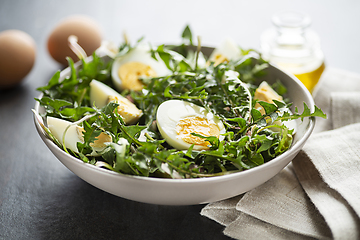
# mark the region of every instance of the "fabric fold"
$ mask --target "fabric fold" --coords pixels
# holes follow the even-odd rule
[[[331,237],[331,233],[323,218],[306,195],[296,177],[291,164],[271,180],[244,195],[235,208],[240,211],[277,227],[307,236],[319,239],[328,239]]]
[[[315,167],[319,172],[322,179],[325,182],[347,200],[359,217],[360,215],[360,144],[360,123],[358,124],[353,124],[334,130],[321,133],[311,137],[304,147],[303,150],[310,158]]]
[[[323,181],[308,155],[302,150],[293,161],[294,168],[297,176],[303,188],[311,200],[315,205],[326,221],[331,231],[333,239],[360,239],[360,221],[356,214],[343,197],[338,192],[331,188]]]
[[[260,220],[256,218],[246,214],[240,211],[238,218],[226,227],[224,231],[224,234],[230,237],[237,239],[275,239],[286,240],[290,239],[295,240],[310,240],[315,238],[302,235],[285,229],[276,227],[269,223]]]
[[[332,92],[330,95],[330,108],[332,114],[331,118],[333,129],[339,128],[351,124],[360,122],[360,91],[358,92]]]
[[[236,210],[236,206],[237,204],[243,196],[243,194],[229,199],[217,202],[211,203],[206,206],[201,210],[200,214],[209,218],[215,221],[224,226],[228,225],[235,220],[236,220],[240,213]]]

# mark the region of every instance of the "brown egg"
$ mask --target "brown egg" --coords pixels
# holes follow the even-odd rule
[[[30,72],[34,64],[36,55],[36,45],[32,37],[26,33],[22,31],[18,30],[7,30],[0,33],[0,89],[9,88],[15,86],[20,83],[25,76]]]
[[[48,50],[51,56],[58,62],[64,65],[68,64],[66,57],[71,57],[75,62],[79,60],[77,56],[73,52],[68,45],[68,37],[71,35],[75,35],[78,39],[78,43],[85,51],[89,57],[101,44],[102,38],[102,32],[100,26],[92,19],[86,16],[80,15],[74,15],[66,18],[59,22],[57,26],[53,30],[49,36],[47,44]]]

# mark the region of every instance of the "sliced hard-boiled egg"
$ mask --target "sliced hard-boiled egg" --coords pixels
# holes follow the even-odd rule
[[[278,101],[283,101],[283,98],[265,81],[263,81],[258,87],[255,92],[254,97],[256,99],[270,103],[274,103],[273,102],[274,99]]]
[[[239,47],[235,42],[234,40],[230,38],[226,38],[218,47],[216,47],[212,53],[209,58],[209,61],[214,62],[215,66],[221,63],[225,62],[225,63],[230,61],[233,60],[233,61],[238,60],[241,56],[241,52]]]
[[[105,106],[110,102],[113,101],[119,104],[117,110],[119,114],[123,119],[126,124],[132,124],[138,121],[143,114],[141,110],[136,107],[136,105],[113,89],[105,84],[96,80],[92,80],[90,83],[90,100],[93,105],[94,103],[97,108],[101,108]]]
[[[263,81],[258,87],[255,92],[254,96],[254,100],[255,99],[269,103],[273,103],[273,100],[282,101],[283,101],[283,97],[278,94],[266,81]],[[296,130],[296,122],[295,120],[291,120],[289,121],[284,121],[283,123],[290,129],[294,129],[294,133]],[[256,103],[254,107],[262,113],[260,114],[265,114],[265,111],[262,106],[258,103]],[[283,124],[279,121],[276,121],[272,124],[276,124],[280,125]],[[272,128],[272,130],[276,131],[280,130],[276,128]],[[289,108],[288,110],[290,112],[291,112]]]
[[[60,143],[64,143],[65,147],[70,149],[74,152],[78,153],[77,144],[79,142],[83,143],[83,135],[84,129],[81,127],[66,120],[61,119],[53,117],[47,117],[47,125],[50,131],[53,135]],[[112,137],[106,133],[102,132],[90,146],[93,148],[93,152],[89,155],[95,156],[99,156],[98,152],[101,152],[107,146],[106,143],[112,143]],[[63,140],[64,137],[64,142]]]
[[[189,102],[178,100],[170,100],[162,103],[158,108],[156,118],[158,128],[163,138],[173,147],[179,150],[187,150],[193,143],[194,145],[193,150],[205,150],[209,149],[209,143],[202,138],[192,135],[191,133],[199,134],[206,137],[211,136],[215,136],[221,140],[225,138],[221,134],[225,134],[225,129],[223,123],[215,116],[204,108]]]
[[[273,103],[273,100],[282,101],[283,101],[283,98],[265,81],[263,81],[258,87],[255,92],[254,96],[254,100],[255,99],[269,103]],[[258,103],[256,103],[255,108],[259,110],[262,113],[260,114],[265,114],[265,111],[262,106]]]
[[[255,91],[254,95],[254,99],[258,100],[259,101],[263,101],[269,103],[274,103],[273,100],[282,101],[283,101],[283,98],[265,81],[263,81],[258,87]],[[256,103],[255,106],[256,109],[260,111],[263,116],[265,113],[265,111],[262,106],[258,103]]]
[[[140,45],[135,48],[125,55],[115,59],[112,68],[112,73],[111,73],[114,86],[120,91],[127,89],[129,90],[140,91],[142,90],[144,85],[140,79],[142,77],[155,77],[168,75],[170,71],[166,66],[164,62],[159,58],[159,60],[154,59],[151,55],[149,47],[142,45]]]

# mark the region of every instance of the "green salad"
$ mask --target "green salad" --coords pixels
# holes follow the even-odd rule
[[[47,85],[36,89],[44,94],[36,99],[45,110],[44,121],[41,125],[49,137],[63,150],[84,162],[122,174],[152,177],[177,178],[199,178],[223,175],[246,170],[263,164],[286,152],[291,147],[296,129],[295,119],[310,117],[327,117],[316,105],[313,113],[304,102],[304,112],[290,111],[291,102],[286,97],[286,87],[278,81],[271,85],[265,81],[268,64],[256,50],[244,50],[229,39],[214,49],[210,54],[203,52],[200,43],[193,47],[193,38],[190,30],[187,26],[182,35],[182,43],[177,45],[162,45],[154,46],[141,39],[134,44],[126,41],[103,57],[96,50],[91,59],[81,55],[81,48],[73,42],[73,49],[78,49],[81,66],[77,68],[72,59],[68,58],[71,74],[60,82],[60,71],[56,72]]]

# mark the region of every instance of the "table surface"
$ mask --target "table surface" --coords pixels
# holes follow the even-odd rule
[[[31,110],[35,103],[34,99],[39,93],[34,89],[45,84],[60,67],[50,56],[46,48],[47,37],[57,22],[64,17],[74,14],[85,14],[94,18],[103,28],[104,38],[116,43],[121,41],[123,30],[127,32],[131,39],[135,40],[142,36],[153,43],[170,42],[178,42],[182,31],[186,24],[190,24],[194,34],[202,37],[204,45],[216,46],[227,36],[231,37],[243,47],[259,48],[259,35],[271,25],[270,20],[272,14],[286,10],[295,10],[310,14],[313,20],[312,28],[320,35],[327,66],[338,68],[360,73],[359,63],[360,49],[358,43],[360,35],[360,1],[345,0],[341,1],[313,0],[291,1],[281,0],[229,1],[180,1],[174,2],[161,0],[149,1],[118,1],[114,0],[100,1],[80,1],[0,0],[0,31],[11,29],[23,30],[33,37],[37,45],[37,58],[33,69],[19,87],[0,92],[0,239],[175,239],[229,239],[222,234],[223,226],[200,215],[200,211],[205,205],[183,206],[164,206],[139,203],[111,195],[88,184],[75,175],[59,162],[47,148],[38,135],[35,129]]]

